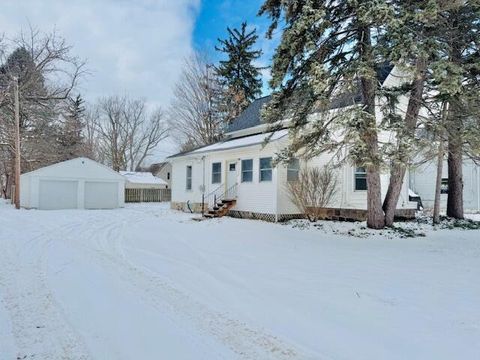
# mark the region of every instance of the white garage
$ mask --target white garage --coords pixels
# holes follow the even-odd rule
[[[21,189],[20,196],[21,206],[25,208],[48,209],[110,209],[124,206],[125,177],[105,166],[87,158],[76,158],[32,171],[21,175]]]

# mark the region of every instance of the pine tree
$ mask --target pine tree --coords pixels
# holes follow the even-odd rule
[[[216,72],[219,78],[219,82],[223,89],[223,95],[224,105],[227,110],[227,123],[239,115],[245,108],[251,102],[261,94],[262,83],[260,70],[264,69],[253,64],[262,54],[261,50],[253,50],[258,37],[255,29],[249,32],[247,30],[247,23],[243,22],[240,29],[231,29],[227,27],[228,39],[218,39],[219,45],[214,48],[227,56],[227,60],[221,60],[216,68]]]
[[[305,149],[311,154],[331,150],[348,149],[348,158],[352,164],[366,168],[367,176],[367,225],[371,228],[384,228],[384,218],[381,197],[380,170],[383,162],[378,141],[379,126],[375,113],[376,97],[379,87],[376,71],[378,46],[377,31],[386,21],[394,17],[393,9],[384,2],[374,1],[333,1],[292,0],[288,1],[266,0],[259,14],[267,14],[272,22],[268,33],[269,37],[280,23],[284,24],[281,42],[276,50],[273,61],[271,86],[275,92],[263,115],[270,124],[286,118],[291,118],[293,142],[287,152],[292,153]],[[354,104],[359,91],[361,106],[351,106],[335,113],[329,112],[334,98],[342,94]],[[313,112],[318,114],[313,123],[309,121]]]
[[[63,119],[62,124],[59,130],[59,143],[60,149],[59,149],[61,160],[67,160],[84,155],[84,139],[82,134],[85,124],[85,108],[84,101],[79,93],[75,98],[68,98],[65,112],[63,115]]]
[[[462,165],[464,156],[468,156],[478,160],[480,156],[480,128],[477,123],[480,116],[480,45],[478,41],[478,35],[480,31],[480,3],[476,1],[455,1],[443,3],[434,40],[440,45],[435,60],[431,65],[431,71],[428,79],[429,93],[434,94],[432,101],[447,103],[449,111],[446,115],[443,130],[447,138],[448,186],[447,212],[448,216],[460,219],[464,217],[463,200],[463,176]]]
[[[393,224],[395,212],[402,188],[407,168],[417,148],[416,130],[418,123],[420,110],[424,104],[424,98],[428,69],[435,56],[438,46],[434,35],[437,30],[437,20],[441,10],[438,1],[397,0],[393,2],[395,11],[395,20],[386,22],[384,30],[380,36],[385,60],[404,70],[404,78],[401,85],[395,89],[382,89],[384,97],[390,100],[384,108],[385,117],[389,122],[389,129],[395,136],[395,141],[387,152],[390,163],[390,175],[389,184],[383,204],[383,209],[385,213],[385,222],[388,227]],[[399,115],[396,104],[400,95],[408,96],[408,103],[405,115]]]

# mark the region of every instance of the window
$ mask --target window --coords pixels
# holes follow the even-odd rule
[[[221,163],[219,162],[215,162],[217,163],[212,163],[212,184],[216,184],[221,183]]]
[[[252,182],[253,178],[253,161],[252,159],[248,159],[246,160],[242,160],[241,164],[242,166],[241,182]]]
[[[362,191],[367,190],[367,180],[366,169],[363,167],[356,167],[355,170],[355,190],[358,191]]]
[[[297,181],[299,177],[300,166],[300,162],[299,159],[294,158],[289,161],[289,162],[287,166],[287,181]]]
[[[168,172],[167,175],[167,180],[170,180],[170,172]]]
[[[448,182],[448,178],[442,178],[441,183],[441,194],[448,194],[449,185]]]
[[[272,179],[272,164],[271,166],[272,158],[270,157],[266,158],[260,158],[259,160],[260,176],[260,180],[261,182],[266,181],[271,181]]]
[[[236,169],[236,163],[230,163],[229,166],[229,171],[235,171]]]
[[[190,165],[186,167],[186,190],[191,190],[192,188],[192,166]]]

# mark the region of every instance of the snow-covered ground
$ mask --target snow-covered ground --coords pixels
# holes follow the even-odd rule
[[[480,359],[480,230],[428,230],[425,237],[407,238],[380,235],[372,236],[354,224],[340,224],[333,234],[326,222],[319,228],[299,223],[284,225],[227,218],[199,222],[191,221],[192,215],[170,211],[165,204],[138,205],[112,211],[16,211],[4,204],[0,208],[0,359],[326,359]],[[352,236],[356,231],[362,232],[363,236]]]

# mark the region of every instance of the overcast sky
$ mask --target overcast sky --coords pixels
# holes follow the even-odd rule
[[[263,36],[265,21],[255,16],[262,1],[258,0],[85,0],[78,1],[60,0],[2,0],[0,15],[0,32],[9,38],[28,28],[29,24],[43,32],[49,32],[54,29],[74,47],[72,53],[87,60],[87,67],[91,74],[82,80],[79,90],[87,101],[94,101],[97,97],[115,94],[127,94],[134,97],[145,98],[150,105],[159,105],[167,109],[171,97],[172,87],[177,79],[181,69],[183,59],[191,53],[192,49],[199,48],[210,53],[215,58],[213,47],[218,37],[224,37],[226,26],[238,27],[242,21],[247,20],[262,32],[259,45],[267,50],[261,64],[267,64],[271,53],[271,47]],[[164,143],[156,152],[156,161],[176,150],[172,144]]]

